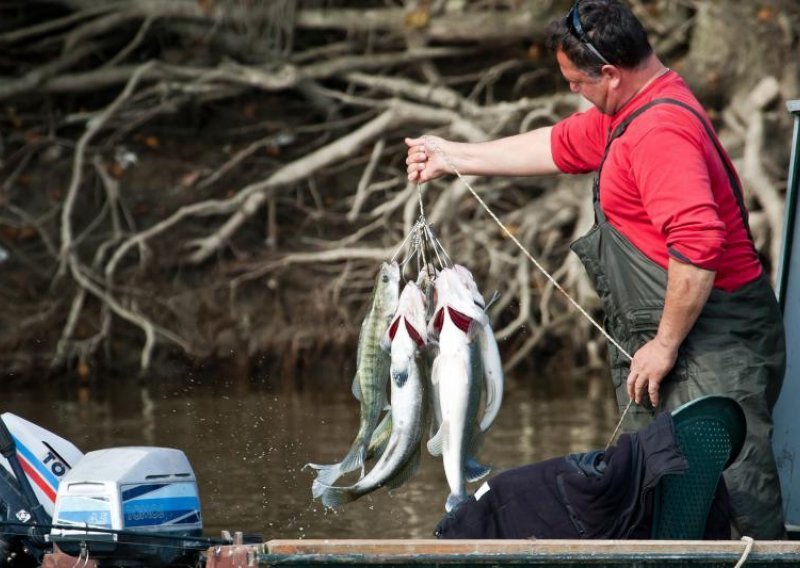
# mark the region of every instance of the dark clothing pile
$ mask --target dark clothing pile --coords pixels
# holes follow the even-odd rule
[[[574,454],[516,468],[500,473],[481,487],[476,494],[442,519],[435,530],[436,537],[452,539],[498,539],[527,538],[556,539],[650,539],[653,492],[662,475],[684,473],[689,467],[676,442],[671,414],[663,412],[649,426],[638,432],[622,435],[616,445],[607,450]],[[730,539],[730,515],[724,481],[720,479],[705,534],[706,539]]]

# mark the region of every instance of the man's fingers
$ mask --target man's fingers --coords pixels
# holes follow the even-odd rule
[[[641,404],[644,393],[647,392],[650,396],[651,401],[653,401],[654,392],[656,397],[658,391],[657,384],[651,387],[650,382],[647,376],[636,371],[631,371],[626,382],[629,397],[634,400],[637,404]]]
[[[635,399],[638,404],[638,396],[640,392],[642,392],[647,382],[646,376],[637,370],[632,368],[629,373],[627,381],[629,396]]]
[[[417,148],[411,147],[407,155],[406,163],[410,164],[414,162],[418,163],[427,161],[428,157],[422,148]]]
[[[658,401],[659,385],[650,383],[648,385],[648,392],[650,400],[653,406],[658,406]]]

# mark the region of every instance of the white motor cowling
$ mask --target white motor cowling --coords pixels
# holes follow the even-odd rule
[[[59,486],[50,538],[63,552],[76,556],[86,551],[94,559],[111,558],[134,565],[137,561],[147,565],[169,565],[186,552],[184,543],[202,534],[202,520],[199,496],[195,475],[185,454],[177,449],[150,447],[122,447],[89,452],[65,477]]]

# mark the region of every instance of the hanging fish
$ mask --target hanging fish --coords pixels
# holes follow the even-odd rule
[[[373,468],[355,484],[347,487],[325,486],[317,479],[314,483],[313,493],[321,498],[324,505],[335,508],[352,501],[381,487],[395,488],[400,486],[414,474],[419,464],[422,432],[425,426],[425,413],[424,386],[426,381],[420,359],[420,353],[425,348],[426,336],[424,295],[413,282],[408,282],[400,297],[397,314],[387,332],[383,344],[390,349],[391,357],[390,373],[391,419],[391,434],[385,449]]]
[[[480,357],[482,364],[486,397],[485,405],[480,424],[480,432],[486,432],[493,423],[500,409],[504,392],[504,374],[499,349],[488,316],[483,326],[477,335]],[[476,305],[480,306],[485,311],[486,305],[471,273],[468,269],[460,265],[455,265],[454,268],[459,277],[469,290]]]
[[[398,306],[400,274],[398,263],[383,263],[376,278],[369,311],[362,323],[359,339],[357,355],[357,368],[352,387],[353,394],[360,403],[360,427],[355,439],[343,460],[334,464],[307,464],[318,472],[317,477],[312,487],[312,494],[318,497],[317,488],[331,485],[342,475],[360,468],[362,478],[365,473],[365,463],[372,438],[382,412],[387,406],[386,384],[388,380],[390,363],[389,354],[380,348],[380,343]]]
[[[474,370],[478,364],[479,353],[473,346],[475,338],[488,319],[482,309],[474,303],[471,293],[453,268],[445,268],[439,274],[435,283],[437,300],[436,309],[430,327],[439,333],[439,351],[433,364],[432,383],[438,390],[441,421],[439,432],[428,442],[428,450],[435,454],[441,451],[445,473],[450,490],[445,507],[448,512],[452,510],[468,497],[466,492],[467,470],[473,444],[481,391],[479,380]]]

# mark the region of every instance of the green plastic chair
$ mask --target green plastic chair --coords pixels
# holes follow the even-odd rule
[[[689,540],[702,539],[713,498],[722,472],[735,461],[743,445],[746,433],[746,419],[741,406],[731,398],[713,395],[709,395],[691,401],[672,411],[677,443],[688,463],[688,470],[680,474],[666,474],[655,488],[652,530],[651,535],[652,539]]]

